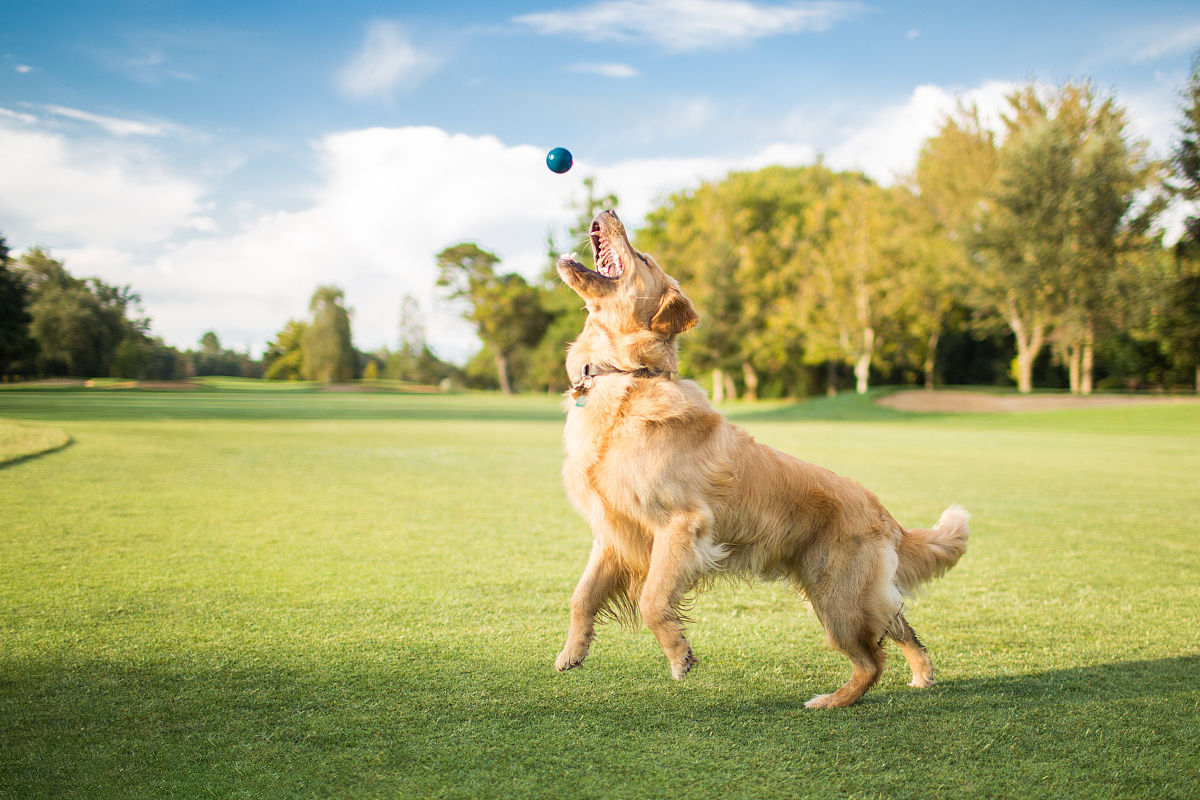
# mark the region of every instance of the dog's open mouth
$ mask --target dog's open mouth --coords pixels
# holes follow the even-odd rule
[[[612,279],[620,278],[625,273],[625,266],[619,253],[611,245],[607,237],[602,231],[598,220],[592,223],[590,235],[595,272],[604,277]]]

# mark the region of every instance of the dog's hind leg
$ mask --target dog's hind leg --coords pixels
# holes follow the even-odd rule
[[[669,661],[672,677],[681,680],[697,661],[684,634],[683,623],[679,611],[679,604],[685,593],[704,568],[696,543],[708,536],[712,526],[711,515],[706,512],[688,512],[675,515],[670,522],[655,534],[648,573],[638,605],[643,619],[655,636]]]
[[[847,706],[857,701],[881,677],[886,657],[881,644],[889,625],[901,608],[898,591],[880,579],[885,573],[873,547],[865,545],[858,550],[844,550],[824,578],[808,595],[813,608],[825,629],[830,644],[845,655],[852,662],[851,678],[833,694],[815,696],[804,705],[809,708],[830,708]]]
[[[867,690],[877,682],[884,668],[885,654],[881,646],[868,635],[853,641],[842,640],[840,643],[831,636],[831,642],[850,659],[852,666],[852,675],[845,684],[832,694],[815,696],[804,704],[808,708],[834,708],[848,706],[860,699]]]
[[[895,618],[887,629],[887,636],[899,645],[912,671],[913,677],[909,685],[918,688],[926,688],[934,685],[933,670],[929,654],[904,616],[901,612]]]
[[[555,667],[560,672],[580,665],[587,656],[594,633],[595,617],[605,604],[624,591],[628,577],[620,567],[617,557],[612,551],[597,543],[593,547],[588,562],[572,596],[569,628],[566,643],[556,660]]]

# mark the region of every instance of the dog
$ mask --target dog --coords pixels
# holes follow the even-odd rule
[[[969,513],[952,504],[932,529],[903,529],[870,491],[851,480],[758,443],[714,410],[701,386],[679,378],[676,338],[699,323],[696,310],[677,284],[649,255],[634,250],[617,215],[608,209],[595,217],[590,232],[595,270],[581,265],[572,254],[559,257],[556,272],[586,303],[587,317],[581,334],[568,349],[566,367],[573,384],[566,398],[564,485],[573,505],[589,523],[594,537],[588,562],[571,598],[568,637],[554,665],[559,672],[581,666],[589,651],[598,615],[634,620],[639,613],[666,655],[673,678],[681,680],[697,662],[685,634],[681,605],[700,581],[719,573],[788,580],[809,600],[833,647],[849,658],[853,674],[834,693],[815,696],[804,705],[810,708],[844,707],[856,702],[879,679],[885,663],[884,638],[897,642],[912,671],[911,687],[929,687],[934,681],[930,656],[903,614],[902,598],[954,565],[966,550]]]

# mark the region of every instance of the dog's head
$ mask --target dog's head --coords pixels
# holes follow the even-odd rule
[[[557,264],[558,275],[586,302],[590,322],[614,334],[631,335],[647,332],[667,341],[697,325],[698,317],[692,304],[679,288],[677,281],[665,273],[651,257],[635,250],[628,239],[623,225],[613,211],[607,210],[597,215],[591,226],[590,238],[595,269],[589,269],[575,260],[573,254],[561,256]]]

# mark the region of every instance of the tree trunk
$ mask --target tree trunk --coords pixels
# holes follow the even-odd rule
[[[924,361],[924,388],[931,391],[935,388],[935,372],[937,348],[940,336],[939,332],[936,331],[929,336],[926,357]]]
[[[753,402],[757,400],[758,377],[757,373],[753,367],[749,362],[743,362],[742,367],[745,385],[745,390],[743,396],[746,401]]]
[[[713,384],[712,399],[714,404],[719,404],[723,403],[725,399],[724,390],[724,373],[722,369],[714,367],[712,375]]]
[[[827,386],[826,395],[829,397],[835,397],[838,391],[837,384],[838,379],[837,372],[837,362],[831,359],[827,363]],[[1200,388],[1197,392],[1200,393]]]
[[[1017,348],[1018,372],[1017,379],[1019,392],[1025,394],[1032,392],[1032,374],[1033,366],[1039,354],[1044,343],[1045,328],[1043,323],[1037,323],[1027,326],[1014,309],[1010,309],[1010,314],[1007,321],[1015,335]]]
[[[1080,394],[1080,378],[1081,356],[1081,349],[1078,343],[1067,345],[1067,361],[1069,377],[1069,390],[1072,395]]]
[[[496,365],[501,391],[506,395],[512,395],[513,391],[509,375],[509,365],[507,356],[501,355],[496,355]]]
[[[725,393],[728,398],[735,401],[737,398],[737,388],[731,373],[724,373]]]
[[[1090,395],[1093,391],[1094,353],[1095,337],[1094,322],[1088,321],[1085,331],[1082,355],[1080,393],[1084,395]]]
[[[1196,394],[1200,396],[1200,356],[1198,359],[1195,376],[1195,380]]]
[[[862,347],[856,361],[854,369],[856,380],[856,393],[865,394],[869,387],[869,372],[873,353],[874,335],[874,328],[869,326],[863,329],[862,340]]]

